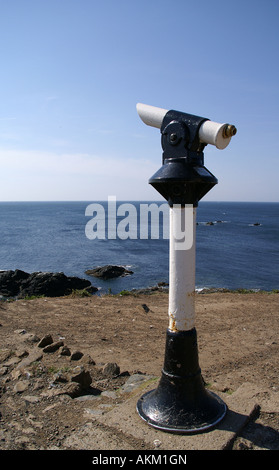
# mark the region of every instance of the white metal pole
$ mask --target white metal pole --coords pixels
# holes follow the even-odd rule
[[[175,206],[170,208],[169,263],[169,329],[172,331],[182,331],[194,329],[195,319],[195,269],[196,247],[196,208],[189,204],[182,208]]]

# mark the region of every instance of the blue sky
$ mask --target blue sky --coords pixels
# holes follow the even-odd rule
[[[279,201],[278,96],[279,72],[278,50],[279,42],[278,26],[279,0],[236,0],[232,2],[201,0],[197,2],[186,0],[116,0],[0,0],[0,168],[1,172],[0,201],[41,200],[80,200],[91,201],[106,200],[110,194],[121,200],[161,200],[159,194],[148,184],[148,180],[161,165],[160,131],[142,123],[136,111],[136,104],[140,102],[168,109],[175,109],[203,116],[218,122],[229,122],[236,125],[238,132],[224,151],[208,145],[205,150],[205,165],[220,181],[204,200],[245,201]]]

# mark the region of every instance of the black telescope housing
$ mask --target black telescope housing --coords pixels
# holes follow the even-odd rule
[[[162,160],[163,166],[150,178],[149,182],[168,202],[171,207],[174,204],[192,204],[197,207],[199,201],[218,181],[215,177],[204,165],[204,148],[207,144],[200,142],[199,135],[200,125],[209,119],[173,110],[171,110],[166,113],[161,126],[161,142],[163,151]]]

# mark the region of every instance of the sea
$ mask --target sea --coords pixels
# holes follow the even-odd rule
[[[165,221],[162,214],[158,220],[157,239],[150,232],[144,239],[140,236],[140,208],[144,205],[154,204],[154,201],[118,201],[115,223],[116,228],[135,217],[134,224],[126,225],[127,237],[112,236],[108,229],[108,201],[99,201],[96,207],[101,210],[93,212],[91,201],[65,202],[0,202],[0,270],[11,270],[20,269],[27,272],[63,272],[68,276],[76,276],[87,279],[102,292],[116,294],[126,290],[143,289],[156,286],[160,283],[168,283],[169,263],[169,241],[162,231]],[[217,202],[201,201],[197,209],[196,242],[196,288],[199,292],[204,289],[245,289],[270,291],[279,289],[279,203],[237,202]],[[88,275],[84,272],[95,267],[111,264],[125,266],[134,274],[113,279],[103,280]],[[101,233],[101,237],[96,237],[97,229]],[[165,203],[159,200],[158,207]],[[133,213],[126,210],[134,207]]]

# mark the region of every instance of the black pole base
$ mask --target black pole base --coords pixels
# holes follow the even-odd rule
[[[198,356],[197,337],[195,327],[191,330],[187,331],[173,332],[167,329],[167,335],[164,366],[161,378],[157,388],[143,395],[138,401],[137,406],[137,410],[141,418],[151,426],[164,431],[176,433],[195,433],[204,432],[213,427],[223,419],[227,410],[226,404],[215,394],[205,389],[198,361]]]

